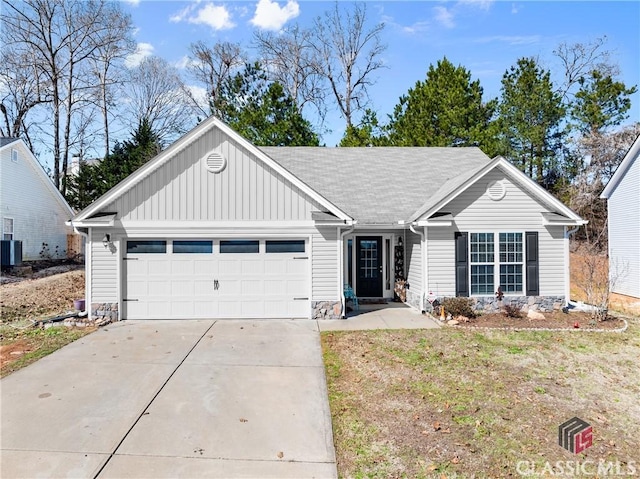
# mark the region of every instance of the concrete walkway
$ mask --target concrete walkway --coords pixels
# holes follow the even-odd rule
[[[364,305],[345,320],[325,321],[295,320],[239,320],[125,321],[104,327],[0,381],[0,478],[257,478],[337,478],[330,414],[318,331],[341,330],[421,328],[440,327],[434,320],[403,305]]]

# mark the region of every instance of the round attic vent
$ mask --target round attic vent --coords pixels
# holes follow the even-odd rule
[[[505,185],[503,181],[495,181],[488,184],[486,192],[489,198],[495,201],[498,201],[504,198],[506,194],[506,189]]]
[[[207,170],[213,173],[219,173],[224,170],[227,164],[226,158],[220,153],[216,152],[211,152],[213,153],[208,154],[204,159],[205,166]]]

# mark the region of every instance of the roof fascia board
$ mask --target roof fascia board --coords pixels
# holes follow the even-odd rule
[[[600,196],[603,199],[609,199],[626,173],[629,169],[634,160],[640,156],[640,134],[638,136],[617,168],[614,174],[609,181]]]
[[[112,202],[158,168],[193,141],[203,135],[212,127],[216,127],[233,139],[278,173],[288,180],[306,194],[313,199],[328,209],[337,216],[344,220],[351,220],[349,216],[269,157],[255,146],[217,118],[212,116],[179,139],[155,158],[117,185],[91,205],[77,215],[74,221],[81,221],[96,213],[102,208]]]
[[[498,165],[504,168],[506,173],[534,196],[538,198],[541,202],[549,204],[560,211],[565,216],[577,222],[582,222],[584,221],[580,216],[547,191],[541,186],[503,157],[496,157],[500,159]]]
[[[465,191],[483,177],[497,165],[501,157],[497,157],[492,160],[474,176],[469,179],[464,183],[452,194],[438,202],[437,204],[426,210],[418,211],[412,215],[408,222],[411,223],[413,222],[427,220],[429,216],[441,209],[444,206],[449,203]]]
[[[549,204],[560,211],[566,216],[577,222],[584,221],[584,220],[525,174],[503,157],[497,156],[484,168],[459,188],[455,193],[444,199],[430,209],[419,214],[416,218],[422,218],[427,217],[436,212],[453,200],[482,178],[492,170],[497,167],[502,167],[508,176],[522,186],[531,194],[544,203]]]
[[[30,161],[30,167],[35,170],[36,174],[59,204],[68,212],[70,218],[75,214],[73,210],[67,202],[59,190],[55,186],[31,151],[30,149],[22,139],[18,138],[17,140],[2,147],[2,150],[12,148],[20,144],[22,148],[26,153],[27,161]]]
[[[262,151],[257,147],[236,132],[222,121],[215,119],[215,124],[225,133],[229,136],[234,139],[258,158],[275,171],[293,184],[310,197],[326,208],[332,213],[343,220],[352,220],[352,218],[293,174]]]

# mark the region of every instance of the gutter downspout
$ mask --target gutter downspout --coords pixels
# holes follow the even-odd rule
[[[420,307],[421,313],[425,313],[424,300],[425,293],[426,289],[425,278],[426,265],[425,260],[425,235],[424,231],[422,232],[416,231],[414,227],[414,223],[410,223],[409,226],[410,231],[417,235],[419,235],[421,239],[421,275],[422,283],[421,287],[422,289],[420,299]]]
[[[570,296],[570,260],[569,241],[569,237],[578,231],[580,227],[580,224],[574,228],[568,230],[566,225],[564,228],[565,232],[565,306],[569,306]]]
[[[339,265],[338,269],[339,279],[339,284],[344,284],[344,239],[346,235],[354,231],[357,221],[351,222],[350,228],[342,232],[340,231],[341,227],[338,227],[339,247],[339,253],[338,257]],[[340,296],[342,315],[341,313],[342,319],[346,319],[346,303],[344,293],[344,287],[340,287]]]
[[[74,222],[70,219],[68,223],[73,229],[74,233],[78,234],[85,238],[85,253],[84,257],[85,263],[85,310],[88,314],[87,315],[88,319],[92,319],[90,314],[91,310],[91,293],[89,285],[90,275],[91,277],[90,263],[90,236],[89,234],[79,230],[77,226],[72,223]]]

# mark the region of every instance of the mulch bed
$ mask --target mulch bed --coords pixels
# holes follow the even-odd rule
[[[563,313],[561,310],[552,312],[544,313],[545,319],[528,319],[525,313],[521,318],[512,318],[508,317],[503,313],[486,313],[473,318],[462,319],[458,317],[459,322],[456,326],[464,328],[475,327],[498,328],[529,329],[577,329],[617,330],[625,327],[625,321],[621,319],[610,316],[604,321],[594,321],[590,313],[582,312],[575,312]]]

